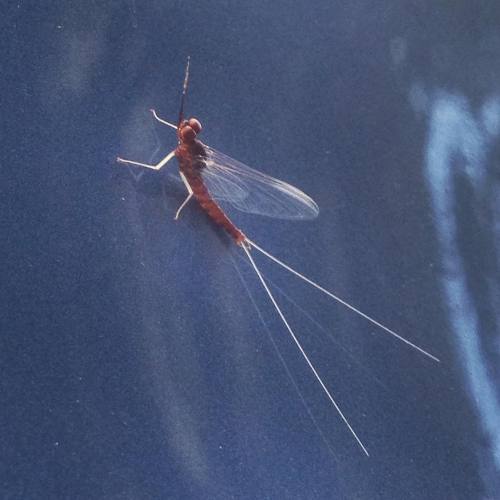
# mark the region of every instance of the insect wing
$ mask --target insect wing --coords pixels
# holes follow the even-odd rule
[[[302,191],[287,183],[257,171],[234,159],[205,145],[206,156],[203,160],[206,166],[202,171],[203,180],[212,197],[217,200],[226,201],[238,210],[248,213],[283,219],[313,219],[318,215],[319,209],[316,203]]]

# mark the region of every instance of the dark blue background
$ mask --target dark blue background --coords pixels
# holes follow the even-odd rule
[[[461,294],[452,298],[457,270],[447,264],[446,255],[455,248],[480,326],[475,334],[486,354],[483,364],[498,402],[496,287],[498,283],[496,239],[498,163],[498,128],[493,107],[485,126],[491,140],[479,148],[489,199],[477,191],[467,154],[472,125],[444,163],[433,157],[433,143],[441,144],[440,114],[434,104],[453,102],[471,120],[479,120],[485,103],[498,98],[500,32],[498,2],[405,2],[397,1],[242,2],[136,1],[100,2],[8,2],[2,7],[0,96],[2,132],[1,230],[2,248],[0,496],[4,498],[124,498],[495,499],[500,459],[494,451],[500,437],[481,411],[482,384],[474,385],[465,345],[457,340]],[[186,193],[168,174],[177,170],[173,161],[163,173],[130,171],[114,162],[116,155],[151,162],[175,147],[175,132],[154,123],[147,109],[154,107],[164,117],[175,122],[186,56],[191,54],[192,68],[187,110],[203,121],[203,141],[231,156],[300,187],[317,201],[321,215],[313,222],[294,223],[230,213],[247,234],[266,249],[442,359],[439,365],[392,339],[255,254],[296,332],[372,456],[364,457],[306,367],[239,251],[193,202],[176,223],[172,217]],[[439,201],[448,191],[430,175],[445,164],[456,170],[456,192],[446,206],[456,217],[454,235],[446,237],[449,225]],[[278,348],[290,371],[286,372],[274,348]]]

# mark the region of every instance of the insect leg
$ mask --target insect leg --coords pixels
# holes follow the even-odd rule
[[[179,216],[181,211],[184,207],[189,201],[193,195],[193,193],[189,193],[188,195],[177,211],[175,216],[174,219],[174,220],[178,220]]]
[[[162,119],[157,115],[155,110],[154,109],[150,109],[151,112],[156,120],[163,124],[171,127],[172,128],[177,129],[177,126],[167,121]]]
[[[124,159],[117,157],[116,161],[120,163],[135,165],[155,170],[159,170],[170,160],[175,156],[175,150],[171,152],[157,164],[156,165],[152,165]]]
[[[181,211],[184,207],[189,201],[192,197],[193,195],[193,191],[187,180],[182,172],[179,172],[188,192],[189,193],[187,197],[178,209],[174,218],[174,220],[178,220]]]

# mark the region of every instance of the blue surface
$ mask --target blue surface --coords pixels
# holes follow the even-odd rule
[[[499,326],[498,163],[500,120],[498,2],[411,5],[403,2],[139,2],[131,1],[101,3],[11,2],[2,9],[1,51],[2,163],[1,383],[2,387],[0,482],[1,498],[147,499],[151,498],[456,499],[499,499],[500,445],[498,347]],[[152,162],[175,147],[175,133],[154,123],[147,109],[154,107],[164,117],[176,120],[186,55],[193,61],[187,111],[203,121],[203,141],[233,157],[301,188],[319,203],[320,217],[302,224],[230,213],[246,234],[278,257],[442,359],[439,365],[396,341],[259,256],[255,255],[293,327],[372,456],[365,458],[313,378],[241,253],[193,202],[176,222],[172,218],[186,193],[168,174],[177,168],[172,162],[163,173],[132,171],[114,163],[117,155]]]

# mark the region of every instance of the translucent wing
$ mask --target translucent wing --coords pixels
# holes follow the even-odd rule
[[[204,145],[207,156],[203,159],[205,166],[201,172],[204,183],[214,199],[228,202],[237,209],[244,212],[282,219],[312,219],[318,215],[319,209],[316,203],[305,193],[287,183],[257,171],[234,159],[209,147]]]

